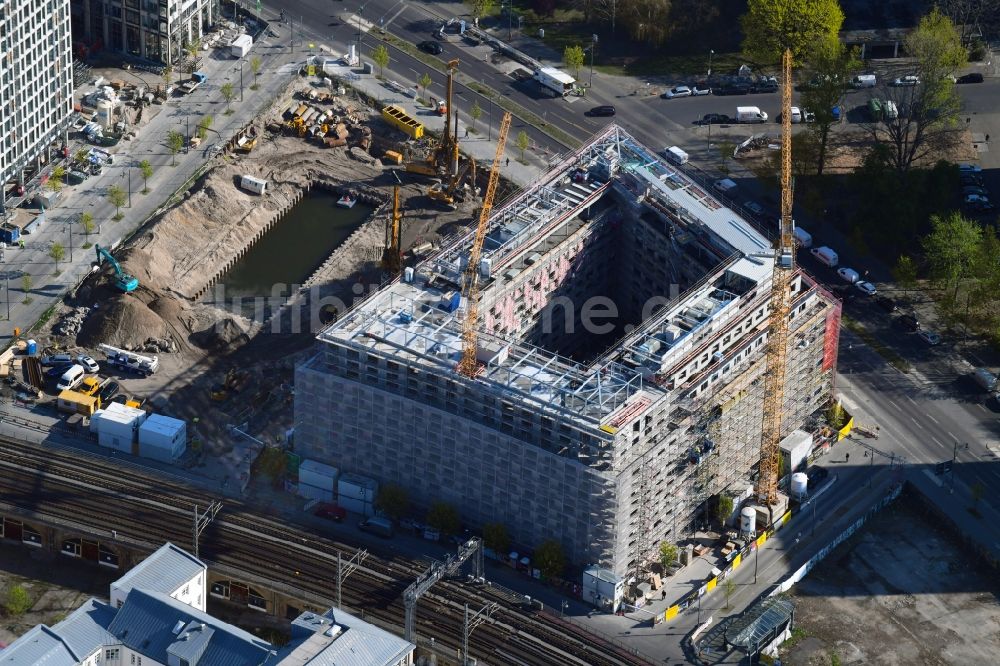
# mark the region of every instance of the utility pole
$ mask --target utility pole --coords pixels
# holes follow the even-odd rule
[[[199,557],[199,546],[200,536],[206,527],[210,524],[222,507],[220,502],[216,501],[211,503],[204,513],[199,516],[197,504],[194,506],[193,537],[194,554],[196,558]]]
[[[240,79],[240,101],[243,102],[243,88],[244,84],[243,83],[243,59],[241,59],[239,63]]]
[[[957,440],[954,444],[952,461],[950,472],[950,481],[949,494],[954,494],[955,470],[955,464],[957,457],[958,444]]]
[[[499,607],[497,603],[491,602],[477,612],[470,616],[469,605],[465,604],[462,651],[462,666],[466,666],[470,663],[469,646],[469,639],[472,631],[484,623]]]
[[[592,36],[591,54],[590,52],[591,59],[590,66],[590,79],[589,86],[591,89],[593,85],[594,65],[594,61],[596,48],[598,41],[598,36],[595,32]]]
[[[369,555],[367,550],[363,549],[356,552],[350,559],[345,562],[342,558],[342,553],[338,550],[337,557],[337,605],[338,609],[342,609],[342,591],[343,581],[360,566]]]

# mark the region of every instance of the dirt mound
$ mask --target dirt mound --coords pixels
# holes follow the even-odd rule
[[[230,350],[247,343],[249,339],[249,333],[243,324],[232,317],[222,319],[205,329],[191,334],[190,339],[192,343],[203,349],[210,351],[219,351]]]
[[[138,279],[141,286],[154,290],[167,290],[171,286],[174,262],[171,256],[162,250],[154,248],[132,247],[123,251],[120,261],[124,270]],[[148,238],[152,238],[151,233]]]
[[[85,320],[78,336],[78,343],[88,347],[96,347],[100,342],[127,349],[141,348],[149,338],[159,339],[171,337],[169,328],[160,315],[155,312],[142,300],[133,295],[123,295],[109,302],[94,312]]]

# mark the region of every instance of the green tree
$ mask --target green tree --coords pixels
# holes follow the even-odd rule
[[[233,84],[230,82],[226,82],[220,87],[220,91],[226,103],[226,115],[233,113],[230,107],[231,103],[235,96],[235,90]]]
[[[736,589],[736,585],[730,576],[725,579],[725,580],[723,585],[726,599],[725,609],[729,609],[730,605],[731,597]]]
[[[575,73],[575,78],[579,79],[579,69],[583,66],[585,59],[585,53],[583,48],[579,45],[565,46],[563,57],[563,62],[567,68],[572,69]]]
[[[184,45],[184,48],[188,55],[191,61],[191,66],[194,67],[196,62],[198,52],[200,51],[201,45],[201,41],[197,39]]]
[[[207,133],[214,121],[213,116],[209,114],[203,117],[198,123],[196,131],[198,137],[203,141],[207,138]]]
[[[432,82],[432,78],[429,74],[425,72],[421,77],[418,83],[423,91],[423,96],[426,97],[427,93],[427,89]]]
[[[965,219],[958,211],[943,215],[935,215],[931,217],[932,231],[921,241],[930,270],[930,276],[947,292],[951,292],[942,303],[944,312],[953,315],[957,304],[958,292],[964,280],[970,277],[982,236],[982,230],[978,223]]]
[[[494,551],[498,556],[505,557],[509,550],[511,541],[506,525],[502,523],[497,522],[493,523],[488,523],[483,526],[483,539],[485,547]]]
[[[53,170],[47,183],[47,187],[54,193],[57,193],[61,191],[63,184],[63,180],[65,176],[65,169],[61,166],[56,166]]]
[[[426,521],[429,526],[440,531],[444,535],[458,534],[461,526],[459,513],[450,503],[439,501],[431,505],[426,517]]]
[[[670,17],[671,4],[670,0],[635,0],[627,3],[618,3],[622,6],[616,12],[612,9],[612,17],[617,13],[620,17],[621,22],[628,31],[631,38],[635,41],[657,48],[665,42],[674,24]],[[612,18],[612,30],[614,31],[614,22]]]
[[[472,0],[473,15],[477,19],[483,18],[485,16],[492,14],[496,5],[496,0]]]
[[[970,488],[971,495],[973,502],[973,510],[977,509],[979,504],[985,493],[985,488],[982,483],[977,481]]]
[[[162,73],[162,77],[164,81],[165,86],[169,86],[173,79],[174,71],[172,65],[167,64],[163,69]]]
[[[260,72],[262,68],[262,60],[259,56],[255,56],[251,58],[251,59],[249,64],[254,77],[254,84],[250,87],[255,90],[259,88],[257,81]]]
[[[409,507],[409,499],[407,491],[402,487],[397,484],[392,483],[388,483],[381,486],[375,503],[377,508],[387,515],[392,521],[398,521],[401,517],[405,515]]]
[[[175,165],[175,155],[183,148],[185,141],[184,135],[176,130],[172,130],[168,133],[167,140],[167,145],[172,157],[171,167]]]
[[[53,243],[49,249],[49,255],[55,263],[61,262],[65,257],[66,252],[65,248],[62,244],[58,243]]]
[[[81,148],[74,154],[74,158],[76,162],[80,163],[85,165],[89,159],[89,149]]]
[[[107,194],[108,201],[115,207],[116,211],[114,218],[116,221],[121,219],[123,216],[119,210],[127,203],[127,196],[125,192],[120,186],[116,184],[109,187]]]
[[[837,36],[845,17],[837,0],[749,0],[747,13],[740,18],[744,36],[743,51],[758,63],[769,64],[779,62],[785,49],[791,50],[794,62],[801,62],[803,58],[817,43]]]
[[[144,194],[149,193],[148,184],[148,179],[151,178],[154,172],[153,168],[149,160],[142,160],[139,165],[144,184],[142,192]]]
[[[566,564],[566,560],[563,548],[559,541],[553,539],[549,539],[538,546],[535,551],[534,556],[534,564],[546,579],[551,579],[558,578],[563,574]]]
[[[390,63],[390,54],[385,44],[379,44],[372,50],[371,55],[372,59],[379,68],[379,78],[382,78],[384,69]]]
[[[897,260],[895,265],[892,270],[893,277],[899,287],[904,290],[904,294],[916,287],[917,279],[917,270],[916,265],[912,258],[908,255],[901,255]]]
[[[659,545],[659,562],[664,572],[668,571],[677,561],[678,553],[677,545],[663,540]]]
[[[85,235],[89,236],[93,231],[95,227],[93,215],[90,213],[85,211],[80,214],[80,223],[83,228]]]
[[[941,144],[952,140],[962,103],[950,76],[966,64],[967,53],[962,44],[959,32],[947,17],[934,8],[905,39],[905,49],[913,59],[912,72],[920,78],[920,84],[915,86],[885,87],[882,94],[898,108],[895,118],[883,113],[883,119],[868,123],[868,130],[874,141],[887,143],[891,148],[890,157],[892,166],[899,171],[908,171],[914,164],[923,160],[939,150]]]
[[[853,73],[861,69],[861,62],[855,49],[848,48],[836,37],[828,36],[818,41],[806,57],[806,67],[807,75],[816,84],[807,88],[802,96],[803,107],[814,114],[815,119],[810,128],[817,141],[818,147],[815,169],[818,176],[823,174],[830,130],[835,121],[834,108],[840,108],[848,82]]]
[[[530,144],[530,138],[526,132],[522,130],[518,134],[516,138],[516,145],[520,152],[520,159],[523,163],[524,159],[524,153]]]
[[[32,288],[33,284],[32,276],[28,272],[23,272],[21,276],[21,281],[22,291],[24,295],[23,303],[27,304],[31,302],[30,292]]]
[[[8,614],[15,617],[20,616],[30,610],[33,604],[25,588],[20,585],[13,585],[8,589],[5,607]]]
[[[470,109],[470,116],[473,121],[472,131],[475,132],[476,130],[476,125],[477,121],[481,118],[483,111],[478,102],[478,100],[474,100],[472,107]]]
[[[728,164],[732,157],[736,147],[734,143],[726,141],[724,141],[717,144],[716,145],[720,160],[719,169],[723,174],[729,174],[729,169]]]
[[[733,512],[734,504],[732,497],[725,494],[720,494],[717,499],[716,506],[716,518],[721,525],[725,525],[726,521],[729,519]]]

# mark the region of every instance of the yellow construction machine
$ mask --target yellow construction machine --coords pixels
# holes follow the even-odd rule
[[[458,169],[459,148],[458,143],[458,118],[453,106],[454,75],[460,62],[456,59],[447,63],[448,74],[447,81],[447,98],[444,102],[445,126],[439,143],[425,158],[406,162],[405,167],[406,171],[429,176],[456,176]]]
[[[427,192],[428,197],[445,205],[454,207],[460,197],[458,195],[464,183],[469,183],[474,189],[476,180],[476,167],[475,160],[471,158],[466,159],[461,170],[454,176],[450,179],[447,185],[443,183],[436,183],[429,188]]]

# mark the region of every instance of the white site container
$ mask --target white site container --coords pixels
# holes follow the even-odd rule
[[[334,494],[333,490],[319,488],[308,484],[304,484],[300,482],[298,486],[298,495],[304,498],[318,500],[322,502],[330,503],[334,503]]]
[[[102,414],[98,423],[98,440],[100,445],[127,453],[132,453],[134,444],[137,438],[137,431],[148,415],[145,411],[125,406],[119,403],[110,403]]]
[[[92,435],[97,436],[99,433],[99,426],[100,420],[104,412],[104,409],[97,409],[94,413],[90,418],[89,430]]]
[[[308,485],[334,492],[337,490],[337,479],[340,471],[336,468],[313,460],[304,460],[299,467],[299,483]]]
[[[361,514],[367,517],[375,516],[374,503],[348,497],[338,496],[337,504],[341,507],[350,512]]]
[[[186,421],[158,414],[154,414],[148,417],[141,425],[138,431],[139,453],[141,457],[167,462],[172,462],[181,456],[186,448]]]
[[[346,473],[340,475],[338,482],[338,496],[360,500],[371,503],[375,501],[378,487],[378,483],[373,479],[354,474]]]

